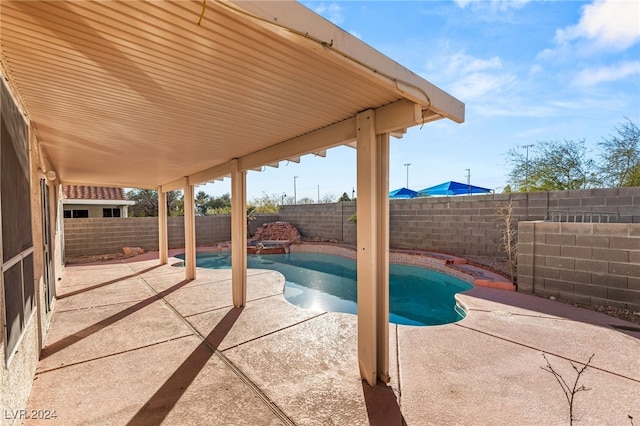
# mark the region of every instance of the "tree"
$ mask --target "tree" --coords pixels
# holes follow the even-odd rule
[[[203,216],[207,214],[208,211],[211,207],[211,203],[212,199],[210,195],[207,194],[203,191],[199,191],[195,197],[195,214],[199,216]]]
[[[541,141],[534,145],[530,151],[528,160],[519,150],[511,149],[507,154],[507,161],[511,164],[512,168],[509,174],[509,183],[513,190],[526,192],[531,191],[545,191],[582,189],[597,186],[599,182],[595,168],[595,163],[593,159],[589,158],[584,139],[576,141],[569,140],[557,141]]]
[[[305,197],[298,200],[297,199],[297,204],[315,204],[316,202],[317,201],[309,197]]]
[[[604,139],[597,144],[601,148],[600,157],[599,170],[603,181],[606,185],[611,187],[640,186],[640,130],[630,119],[626,118],[626,122],[615,128],[616,133]]]
[[[320,199],[320,203],[334,203],[336,202],[336,198],[334,194],[324,194]]]
[[[351,201],[351,200],[346,192],[344,192],[340,198],[339,197],[338,202]]]
[[[126,196],[128,200],[137,202],[129,208],[129,216],[134,217],[158,217],[158,196],[157,191],[153,190],[139,189],[134,189],[127,191]],[[169,216],[176,216],[183,215],[184,211],[182,191],[176,190],[167,193],[167,208]]]
[[[184,198],[183,194],[181,190],[171,191],[166,193],[167,203],[167,208],[168,216],[184,216]]]
[[[135,201],[137,203],[129,207],[128,214],[131,217],[141,217],[158,216],[157,191],[141,189],[132,189],[126,192],[126,198],[131,201]]]
[[[212,197],[210,203],[210,209],[225,209],[230,208],[231,204],[231,198],[229,193],[226,193],[221,196],[217,197]]]

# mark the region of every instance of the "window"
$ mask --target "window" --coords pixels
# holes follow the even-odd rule
[[[120,210],[119,208],[103,208],[103,217],[107,218],[108,217],[115,217],[113,218],[121,217]]]
[[[87,210],[64,210],[63,217],[66,218],[88,218],[89,216],[89,211]]]
[[[1,134],[0,139],[0,168],[2,172],[0,179],[1,222],[2,258],[2,292],[5,307],[4,318],[6,322],[4,328],[7,360],[12,356],[31,316],[34,305],[34,268],[30,197],[31,193],[30,176],[28,126],[9,92],[4,80],[0,79],[0,106],[1,110],[0,119]]]

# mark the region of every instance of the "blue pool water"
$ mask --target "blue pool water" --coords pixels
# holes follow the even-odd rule
[[[284,296],[292,304],[310,310],[352,313],[357,313],[356,262],[341,257],[315,253],[290,253],[288,254],[248,255],[248,267],[253,268],[274,270],[283,274],[286,280]],[[423,268],[405,265],[390,264],[390,322],[399,324],[420,326],[444,324],[458,321],[464,317],[463,311],[457,307],[454,297],[456,293],[470,289],[472,285],[443,273]],[[230,269],[230,253],[197,253],[196,263],[198,267],[217,269]]]

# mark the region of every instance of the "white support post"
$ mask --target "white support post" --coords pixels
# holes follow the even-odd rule
[[[358,190],[357,209],[357,264],[358,314],[358,354],[361,377],[374,387],[378,378],[388,382],[388,200],[388,134],[376,137],[375,111],[368,110],[356,115],[357,141],[357,186]]]
[[[194,186],[190,184],[188,179],[185,177],[184,192],[184,218],[185,240],[185,280],[192,280],[196,278],[196,251],[195,228],[195,213],[194,190]]]
[[[376,136],[377,162],[377,198],[376,202],[377,218],[377,255],[376,264],[378,268],[377,273],[377,356],[378,379],[385,383],[390,382],[389,367],[389,195],[389,147],[390,133],[385,133]]]
[[[168,230],[167,207],[167,196],[160,185],[157,190],[158,194],[158,219],[159,255],[160,264],[168,264]]]
[[[245,305],[246,301],[247,259],[247,224],[246,201],[246,171],[240,169],[238,159],[232,160],[232,169],[231,173],[232,187],[231,201],[232,205],[231,229],[232,263],[232,291],[233,303],[235,307],[241,307]]]

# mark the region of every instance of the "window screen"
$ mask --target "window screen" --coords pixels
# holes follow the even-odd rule
[[[33,310],[34,302],[34,270],[30,196],[31,198],[28,127],[7,88],[4,80],[0,79],[0,191],[2,227],[1,236],[3,252],[2,269],[6,326],[5,333],[8,358],[12,355],[29,318]]]

